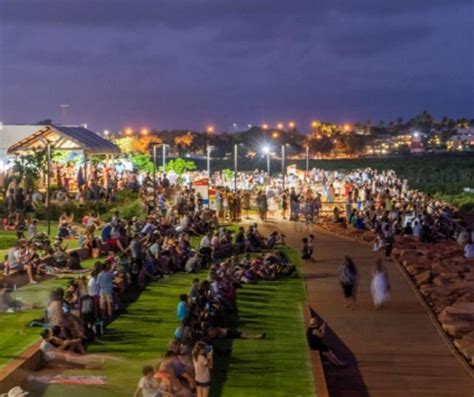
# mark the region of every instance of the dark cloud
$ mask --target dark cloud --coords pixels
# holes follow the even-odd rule
[[[172,0],[89,0],[75,1],[53,0],[0,0],[0,119],[8,122],[25,121],[58,116],[60,103],[70,103],[70,122],[88,122],[98,128],[114,128],[133,123],[155,125],[159,127],[199,127],[211,122],[224,127],[236,121],[242,124],[298,118],[303,122],[315,117],[326,119],[404,117],[424,109],[455,116],[470,113],[474,104],[472,72],[474,68],[472,51],[474,6],[471,0],[400,0],[392,1],[370,0]]]

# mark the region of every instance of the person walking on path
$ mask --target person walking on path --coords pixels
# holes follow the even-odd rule
[[[387,273],[381,258],[378,258],[372,272],[371,291],[375,308],[378,310],[382,307],[384,303],[388,301],[390,293],[390,288]]]
[[[356,296],[358,279],[358,273],[355,265],[352,259],[348,256],[346,256],[342,265],[339,270],[339,279],[343,292],[344,300],[346,308],[355,309]]]

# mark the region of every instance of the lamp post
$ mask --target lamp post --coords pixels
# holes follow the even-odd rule
[[[263,148],[263,155],[264,153],[267,157],[267,173],[269,177],[270,175],[270,147],[266,146],[264,147]]]
[[[308,175],[309,169],[309,146],[310,145],[306,146],[306,175]]]
[[[285,144],[282,144],[281,147],[281,158],[282,174],[283,184],[282,182],[283,191],[285,188],[285,179],[286,175],[285,164]]]
[[[157,200],[156,193],[156,167],[157,157],[156,144],[153,144],[153,189],[154,203],[156,206],[156,198]]]
[[[213,147],[209,145],[208,144],[206,148],[207,152],[207,173],[209,180],[211,175],[210,172],[210,166],[211,154]]]
[[[165,172],[166,162],[166,147],[167,145],[163,143],[162,146],[162,162],[163,172]]]
[[[237,191],[237,181],[238,163],[238,145],[236,144],[234,144],[234,191]]]
[[[47,152],[47,195],[46,199],[47,211],[47,223],[48,237],[50,236],[51,232],[51,197],[50,199],[51,191],[51,144],[49,141],[46,148]]]

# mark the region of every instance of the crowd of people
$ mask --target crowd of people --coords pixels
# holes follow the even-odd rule
[[[246,333],[236,328],[238,322],[237,291],[248,283],[254,283],[260,280],[274,280],[280,277],[291,275],[296,269],[283,254],[269,251],[250,256],[249,254],[243,256],[241,260],[234,256],[211,265],[206,280],[195,278],[188,293],[180,294],[176,314],[178,324],[168,350],[154,368],[146,365],[143,369],[143,376],[139,382],[135,396],[139,397],[140,391],[144,397],[153,396],[160,393],[183,397],[192,396],[195,390],[198,397],[208,397],[211,383],[211,373],[214,351],[225,354],[217,341],[225,339],[260,339],[265,337],[265,332],[255,335]]]

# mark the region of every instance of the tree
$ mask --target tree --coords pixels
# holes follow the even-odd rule
[[[25,181],[25,186],[29,189],[34,188],[37,182],[41,175],[42,170],[45,170],[47,162],[46,149],[45,150],[37,151],[32,154],[23,155],[17,156],[13,162],[13,170],[18,173],[18,177],[20,181],[24,179]]]
[[[148,153],[150,152],[153,145],[161,145],[162,141],[159,137],[151,135],[146,135],[148,136],[143,136],[137,137],[132,140],[131,147],[132,151],[135,151],[141,153]]]
[[[149,154],[139,153],[135,153],[137,154],[133,154],[131,158],[132,162],[137,169],[141,171],[146,171],[144,172],[152,173],[153,171],[153,163],[151,159]]]
[[[180,158],[177,158],[168,162],[167,162],[165,170],[167,171],[165,172],[171,172],[171,171],[178,175],[182,175],[184,173],[188,171],[192,171],[196,169],[196,165],[193,161]]]

